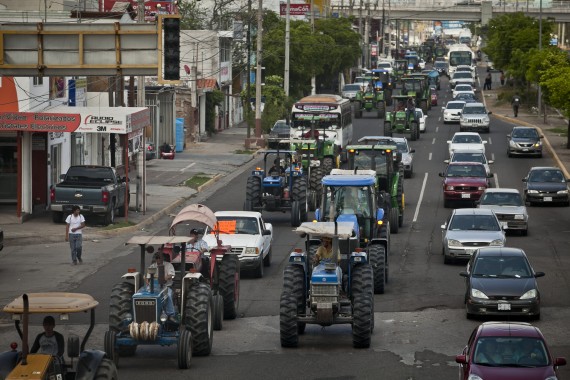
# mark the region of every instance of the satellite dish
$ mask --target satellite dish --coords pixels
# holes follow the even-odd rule
[[[189,76],[190,72],[190,69],[188,65],[184,65],[184,69],[187,75],[188,74]]]

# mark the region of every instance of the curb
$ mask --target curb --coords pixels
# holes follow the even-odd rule
[[[548,150],[551,155],[558,166],[563,172],[566,178],[570,178],[570,175],[567,169],[558,156],[547,137],[542,130],[542,128],[528,122],[518,119],[514,119],[509,117],[496,114],[493,114],[493,116],[508,122],[516,124],[521,124],[529,127],[533,127],[537,129],[544,137],[543,139]]]
[[[220,179],[224,176],[223,175],[219,173],[218,173],[214,175],[215,176],[197,188],[197,192],[199,193],[206,189],[215,183]]]

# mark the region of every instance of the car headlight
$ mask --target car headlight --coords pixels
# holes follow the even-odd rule
[[[490,119],[488,117],[484,117],[486,118],[483,118],[483,122],[488,123],[490,122]]]
[[[471,296],[475,298],[488,299],[488,297],[481,291],[477,289],[473,288],[472,290],[471,288]]]
[[[448,247],[461,247],[462,245],[463,244],[459,241],[454,239],[448,239]]]
[[[487,187],[483,186],[479,186],[481,187],[478,187],[479,192],[480,191],[484,191]]]
[[[509,145],[512,147],[516,147],[517,145],[514,141],[510,140],[509,141]]]
[[[454,190],[454,186],[448,185],[445,187],[445,190],[452,191]]]
[[[538,191],[536,190],[528,190],[527,193],[532,194],[538,194]]]
[[[536,147],[541,147],[542,143],[540,142],[535,143],[533,146]]]
[[[247,247],[245,251],[245,254],[259,254],[259,248],[255,247]]]
[[[517,220],[524,220],[524,215],[522,214],[516,214],[515,216],[514,214],[514,219]]]
[[[492,241],[491,241],[489,245],[489,246],[493,246],[498,247],[504,246],[504,240],[502,239],[496,239]]]
[[[557,376],[550,376],[545,379],[546,380],[558,380]]]
[[[530,299],[535,298],[537,297],[537,293],[536,289],[533,289],[528,291],[519,298],[522,299]]]
[[[479,376],[474,374],[470,374],[468,378],[468,380],[484,380]]]
[[[558,194],[568,194],[568,190],[567,189],[565,190],[561,190],[556,193]]]

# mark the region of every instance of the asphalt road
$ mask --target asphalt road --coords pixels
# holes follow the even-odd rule
[[[154,379],[159,376],[180,380],[189,376],[223,379],[227,378],[320,379],[382,378],[387,379],[456,379],[458,371],[453,357],[460,353],[471,332],[481,321],[467,321],[463,305],[464,283],[459,274],[465,264],[444,265],[441,253],[441,225],[452,210],[443,208],[440,172],[444,169],[443,160],[447,158],[447,141],[458,129],[458,125],[444,125],[441,119],[441,107],[450,96],[445,82],[440,93],[440,105],[428,113],[427,132],[410,145],[416,150],[414,161],[414,176],[405,182],[405,223],[398,234],[392,236],[390,280],[385,294],[375,296],[376,327],[370,350],[352,349],[350,328],[346,326],[321,327],[309,325],[297,349],[281,349],[279,342],[279,297],[282,285],[282,273],[288,254],[293,248],[302,246],[299,238],[292,232],[288,213],[264,213],[265,222],[273,223],[275,236],[272,263],[261,280],[243,273],[241,282],[240,317],[233,321],[225,321],[223,330],[215,333],[213,351],[209,357],[195,358],[191,369],[184,371],[176,369],[176,347],[141,346],[134,357],[121,359],[119,372],[122,379]],[[536,271],[544,271],[546,276],[538,280],[543,299],[541,320],[534,323],[544,332],[554,355],[570,358],[569,332],[566,326],[570,316],[570,296],[568,292],[570,260],[567,256],[570,226],[568,207],[533,207],[529,209],[530,218],[529,237],[507,235],[507,245],[525,249]],[[108,315],[108,301],[111,288],[128,268],[138,265],[138,255],[133,248],[123,246],[128,236],[120,236],[104,242],[114,257],[81,282],[69,280],[67,289],[91,294],[101,302],[97,312],[97,324],[90,346],[101,348]],[[506,158],[506,136],[511,126],[494,118],[490,133],[482,136],[487,140],[487,157],[495,161],[491,168],[496,186],[521,188],[521,180],[531,166],[553,164],[551,158]],[[241,210],[245,196],[247,172],[229,181],[221,181],[217,191],[201,202],[216,210]],[[365,135],[381,134],[382,121],[373,118],[371,113],[354,122],[354,141]],[[12,281],[9,273],[3,272],[2,288],[11,291],[22,291],[24,286]],[[148,233],[165,233],[170,219],[164,218],[153,225]],[[4,326],[0,331],[0,340],[7,343],[15,337],[12,331]],[[80,319],[75,324],[62,331],[75,333],[84,327]],[[570,376],[570,368],[562,367],[560,373],[562,378]],[[23,246],[24,253],[41,247]]]

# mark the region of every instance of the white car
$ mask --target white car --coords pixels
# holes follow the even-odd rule
[[[461,71],[466,71],[471,72],[474,78],[477,79],[477,77],[476,66],[466,65],[459,65],[457,66],[456,67],[456,72]]]
[[[461,84],[469,84],[473,86],[474,87],[476,83],[472,73],[468,72],[464,72],[460,71],[461,72],[454,72],[453,75],[450,80],[450,85],[453,89],[456,85]]]
[[[444,124],[451,123],[459,122],[460,120],[462,110],[466,102],[464,101],[449,101],[444,108],[442,106],[443,114],[443,118]]]
[[[423,113],[423,112],[421,108],[416,108],[415,111],[415,116],[418,121],[419,127],[419,129],[421,133],[425,133],[426,129],[426,121],[427,115]]]
[[[369,81],[367,81],[365,77],[359,76],[357,77],[356,77],[353,83],[353,84],[357,84],[360,85],[361,89],[361,91],[365,91],[369,83]]]
[[[257,212],[243,211],[219,211],[214,213],[218,221],[219,229],[219,238],[222,242],[222,245],[227,245],[231,246],[231,252],[238,255],[240,263],[240,269],[250,269],[254,270],[255,276],[259,278],[263,277],[264,270],[264,266],[269,266],[271,262],[272,251],[273,229],[272,224],[264,222],[261,213]],[[203,239],[210,248],[217,246],[215,234],[207,228]]]
[[[377,65],[377,69],[381,69],[386,71],[391,74],[393,73],[393,68],[391,63],[387,61],[379,61]]]
[[[485,167],[487,175],[491,174],[490,167],[489,165],[495,162],[492,160],[487,160],[486,156],[483,152],[479,151],[465,150],[454,150],[453,154],[449,160],[444,160],[445,163],[456,162],[475,162],[482,163]]]
[[[458,93],[468,92],[473,93],[474,96],[475,94],[474,88],[471,85],[467,84],[459,84],[455,86],[455,87],[452,91],[452,98],[455,98]]]
[[[462,150],[479,151],[485,153],[485,145],[488,141],[483,140],[479,134],[475,132],[458,132],[454,134],[451,140],[447,140],[448,146],[449,154],[450,158],[455,150]]]

